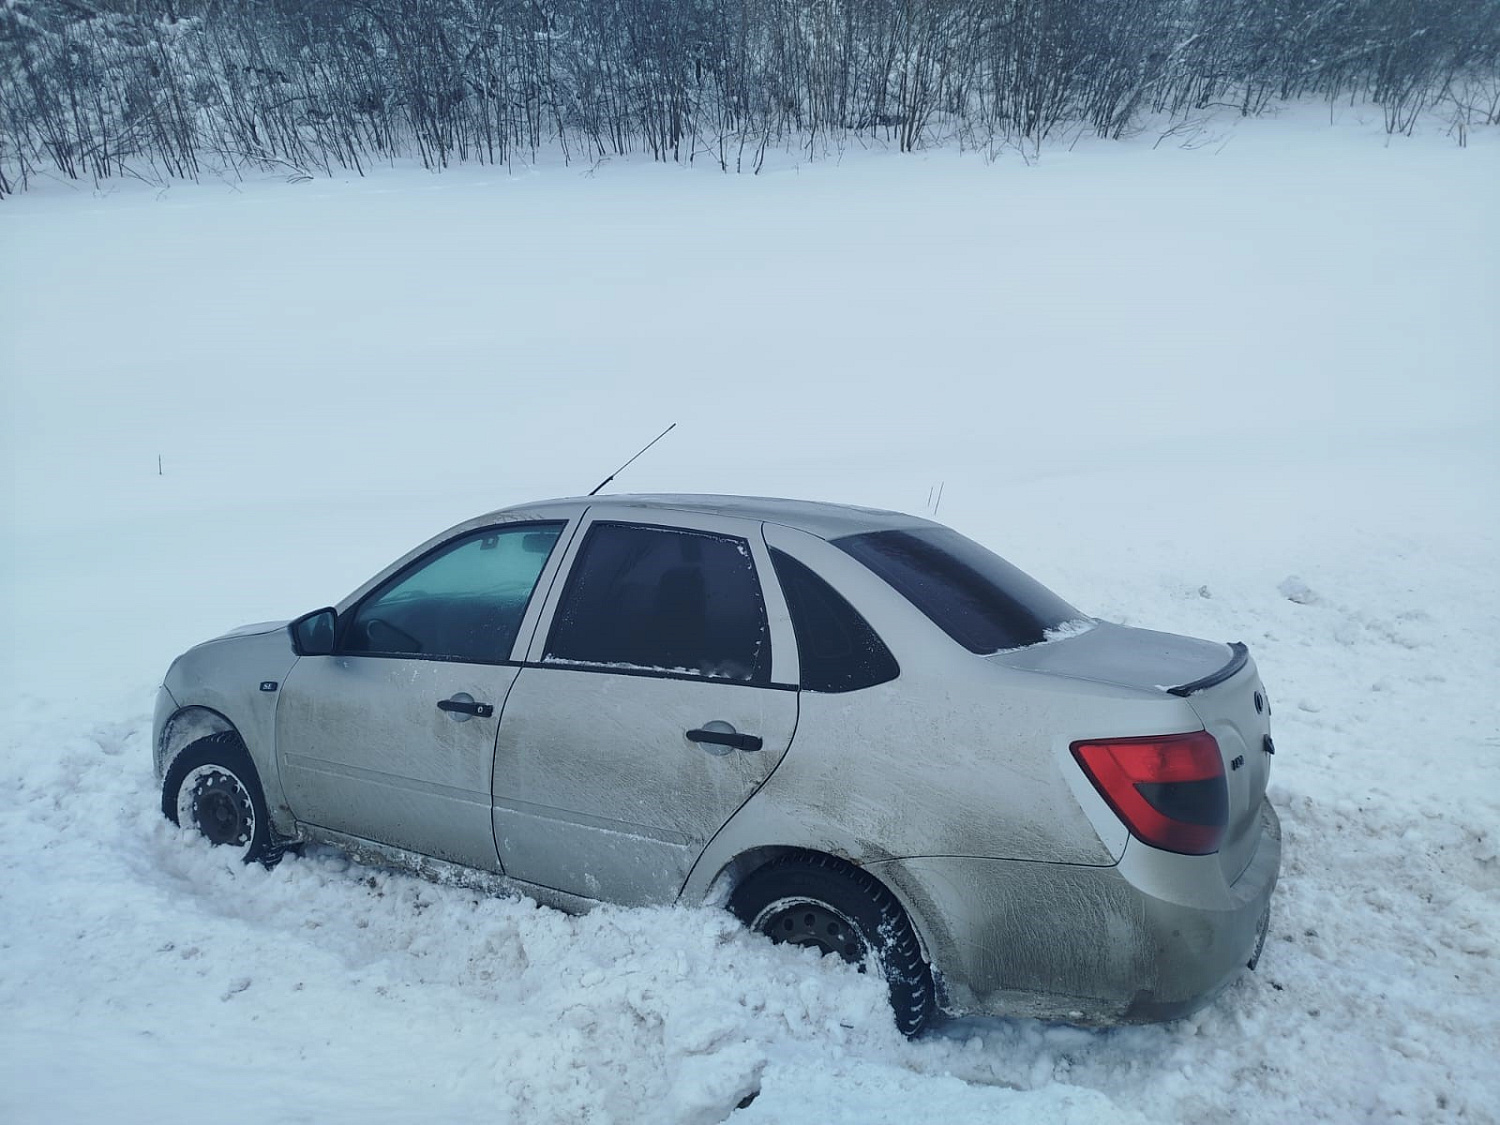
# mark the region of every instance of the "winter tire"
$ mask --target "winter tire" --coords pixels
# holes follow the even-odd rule
[[[800,854],[780,858],[754,871],[735,888],[727,905],[746,925],[778,942],[808,946],[836,955],[853,964],[879,971],[887,981],[896,1026],[908,1038],[920,1033],[932,1019],[936,1008],[933,975],[922,955],[914,929],[902,906],[880,882],[858,868],[827,856]]]
[[[261,783],[241,740],[233,733],[223,731],[196,741],[179,754],[166,772],[162,793],[162,811],[168,819],[181,827],[195,829],[213,844],[239,849],[245,862],[258,861],[270,868],[282,857],[282,845],[272,831]]]

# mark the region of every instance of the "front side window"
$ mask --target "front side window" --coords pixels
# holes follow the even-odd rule
[[[508,660],[536,582],[565,524],[535,523],[487,529],[464,536],[428,555],[365,598],[342,630],[340,652],[357,654],[417,656],[433,659],[488,663]]]
[[[975,653],[987,654],[1042,642],[1047,632],[1084,615],[1052,592],[1003,559],[951,529],[936,526],[855,534],[831,541],[881,577],[961,645]]]
[[[698,532],[641,525],[598,523],[591,529],[577,557],[559,605],[544,657],[547,661],[690,674],[741,681],[763,682],[769,679],[770,649],[766,612],[748,543],[743,539]]]

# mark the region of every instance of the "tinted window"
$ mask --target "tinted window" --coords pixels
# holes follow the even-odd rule
[[[545,656],[547,660],[685,672],[744,681],[769,679],[770,653],[765,610],[748,544],[742,539],[647,526],[603,523],[594,525],[580,551],[561,600]]]
[[[832,542],[875,572],[959,643],[974,653],[987,653],[1039,643],[1047,631],[1082,616],[1076,609],[1003,559],[951,529],[934,527],[866,533],[837,539]]]
[[[429,555],[368,596],[354,613],[341,638],[341,652],[416,656],[473,662],[492,662],[508,659],[538,577],[564,525],[557,523],[492,528],[463,537]]]
[[[847,692],[893,680],[901,671],[894,657],[860,614],[832,587],[803,564],[781,552],[772,549],[771,558],[791,615],[799,653],[800,685],[805,690],[824,692]]]

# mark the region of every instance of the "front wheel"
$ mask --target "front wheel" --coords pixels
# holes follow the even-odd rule
[[[196,830],[213,844],[237,850],[245,862],[258,861],[269,867],[280,861],[282,850],[272,832],[263,792],[255,768],[237,735],[225,732],[211,735],[189,745],[171,764],[163,782],[162,811],[175,825]]]
[[[932,971],[923,958],[914,929],[899,901],[878,880],[857,868],[828,856],[794,855],[778,859],[754,871],[739,884],[730,896],[729,909],[751,928],[778,942],[812,947],[866,969],[872,967],[886,978],[897,1028],[906,1036],[915,1036],[930,1023],[936,1008]]]

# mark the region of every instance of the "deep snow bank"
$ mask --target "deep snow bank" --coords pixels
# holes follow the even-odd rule
[[[1300,120],[1219,126],[1221,143],[1190,149],[1085,145],[1040,163],[872,156],[741,180],[635,166],[501,178],[387,172],[353,184],[259,184],[94,198],[36,192],[0,213],[0,359],[7,472],[5,718],[0,762],[0,1114],[8,1120],[198,1121],[209,1104],[272,1120],[718,1121],[758,1087],[744,1122],[967,1120],[1495,1120],[1500,873],[1497,678],[1497,222],[1496,149]],[[173,653],[222,628],[324,605],[441,525],[510,501],[585,490],[670,419],[681,427],[619,483],[628,488],[784,493],[918,510],[942,483],[941,518],[984,540],[1096,615],[1251,644],[1273,697],[1278,746],[1272,791],[1286,830],[1286,866],[1264,964],[1198,1017],[1171,1026],[1092,1032],[1014,1021],[965,1024],[913,1045],[898,1040],[871,980],[750,939],[711,910],[601,911],[581,919],[355,866],[329,851],[290,860],[273,873],[231,866],[160,819],[147,754],[150,694]]]

